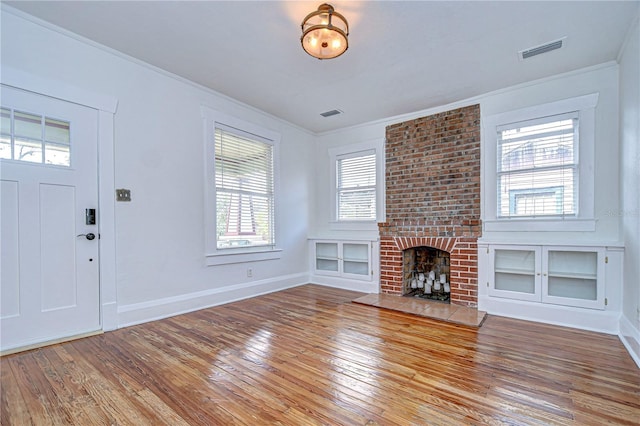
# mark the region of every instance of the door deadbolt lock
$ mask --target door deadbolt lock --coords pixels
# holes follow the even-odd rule
[[[95,235],[94,233],[89,233],[85,234],[80,234],[76,236],[79,237],[83,236],[88,240],[94,240],[96,236]]]

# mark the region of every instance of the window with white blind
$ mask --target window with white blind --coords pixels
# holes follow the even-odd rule
[[[376,158],[375,151],[367,151],[336,156],[336,181],[337,185],[336,192],[337,219],[341,221],[358,220],[376,220]]]
[[[219,127],[215,128],[215,165],[216,211],[216,249],[232,249],[244,247],[271,246],[275,245],[274,224],[274,190],[273,145],[259,137],[242,133],[234,129]]]
[[[553,231],[595,231],[595,200],[594,196],[595,178],[595,110],[598,100],[598,94],[590,94],[483,117],[483,138],[485,146],[483,156],[484,177],[483,182],[483,228],[485,232],[499,231],[528,232]]]
[[[276,247],[277,238],[276,227],[276,202],[278,195],[278,158],[280,134],[203,106],[201,110],[204,126],[206,178],[205,193],[205,253],[206,261],[209,266],[276,259],[280,258],[282,250]]]
[[[522,217],[561,216],[576,217],[578,208],[578,183],[579,179],[578,148],[579,141],[578,132],[578,113],[574,112],[500,126],[497,129],[497,210],[499,218]]]

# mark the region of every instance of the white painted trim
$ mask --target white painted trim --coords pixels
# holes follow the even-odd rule
[[[495,238],[478,238],[478,250],[481,246],[485,248],[489,245],[501,245],[506,244],[548,246],[554,247],[557,246],[568,246],[566,245],[581,247],[591,247],[595,246],[599,247],[603,247],[608,251],[613,251],[624,252],[624,243],[620,241],[579,241],[571,240],[569,245],[566,241],[562,243],[549,243],[545,242],[544,244],[539,241],[531,240],[519,237],[513,239]]]
[[[478,295],[478,310],[486,311],[488,314],[513,318],[536,322],[575,328],[585,330],[617,335],[619,331],[621,312],[613,311],[605,311],[547,304],[484,296]]]
[[[640,369],[640,330],[634,327],[630,321],[623,315],[621,315],[619,327],[620,331],[618,336],[630,355]]]
[[[330,287],[366,293],[379,293],[379,289],[380,285],[378,280],[369,281],[348,279],[343,277],[337,277],[317,275],[313,274],[310,279],[310,283]]]
[[[378,231],[378,222],[385,222],[383,221],[377,220],[361,221],[356,220],[352,221],[329,221],[329,229],[333,231],[370,231],[374,232]],[[332,196],[332,200],[336,199]],[[335,190],[333,190],[334,194],[335,196]],[[333,204],[335,205],[335,200]]]
[[[118,324],[119,328],[161,319],[177,315],[237,301],[302,285],[307,284],[309,277],[307,273],[282,276],[252,282],[233,285],[217,288],[160,299],[126,305],[118,307]]]
[[[492,115],[485,119],[491,124],[491,131],[496,130],[493,128],[503,125],[516,122],[520,122],[543,117],[563,114],[569,112],[590,109],[596,107],[599,99],[599,92],[575,97],[522,108]]]
[[[481,218],[483,222],[483,231],[528,232],[560,232],[564,231],[585,232],[594,232],[596,223],[594,191],[595,183],[594,167],[595,161],[595,109],[598,103],[599,93],[591,93],[495,114],[482,118],[482,176],[481,193],[482,201]],[[497,143],[496,137],[497,129],[502,126],[575,111],[579,113],[579,136],[577,159],[579,170],[577,216],[561,218],[548,217],[534,218],[498,218],[496,186],[498,173],[496,169]]]
[[[61,82],[35,75],[7,66],[2,66],[1,82],[6,85],[12,86],[18,89],[29,91],[65,101],[74,103],[114,114],[117,111],[118,99],[114,97],[95,93]]]
[[[215,163],[214,159],[215,145],[215,130],[218,125],[235,129],[256,136],[273,147],[274,208],[275,216],[273,232],[277,243],[278,239],[278,215],[280,192],[280,151],[281,133],[218,111],[205,105],[201,105],[201,117],[203,121],[204,155],[204,189],[205,221],[204,226],[205,230],[204,247],[205,264],[209,266],[256,261],[280,259],[282,250],[275,247],[257,247],[232,250],[218,249],[216,239],[216,204]]]
[[[213,266],[239,263],[243,263],[261,261],[281,259],[282,253],[282,249],[271,249],[267,250],[261,251],[256,250],[244,252],[230,253],[224,253],[206,254],[206,266]]]
[[[34,75],[9,67],[2,67],[1,82],[18,89],[27,91],[96,109],[98,113],[98,194],[99,206],[98,217],[99,221],[100,279],[100,314],[102,330],[112,330],[117,328],[117,318],[116,314],[117,298],[115,228],[115,200],[114,196],[115,186],[115,162],[114,149],[115,145],[114,122],[114,117],[118,104],[118,99],[108,95],[97,94],[56,80]]]
[[[385,221],[386,212],[385,205],[385,153],[384,138],[375,138],[358,143],[328,148],[329,158],[330,178],[329,182],[331,219],[329,223],[330,230],[335,231],[377,231],[378,227],[377,223]],[[376,219],[370,220],[338,221],[337,216],[337,173],[336,164],[338,157],[350,155],[349,156],[367,155],[367,151],[375,153],[376,169]]]
[[[509,218],[511,219],[491,220],[487,220],[483,221],[483,227],[485,232],[498,232],[502,231],[507,232],[556,232],[560,231],[591,232],[595,231],[597,221],[594,219],[576,219],[572,218],[558,219],[550,219],[546,218],[534,219],[529,219]]]
[[[98,216],[99,220],[100,278],[100,294],[102,329],[106,331],[117,329],[117,293],[116,252],[115,199],[115,153],[114,113],[99,110],[98,117],[98,186],[99,208]]]

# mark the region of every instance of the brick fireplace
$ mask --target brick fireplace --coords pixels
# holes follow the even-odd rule
[[[386,222],[379,224],[380,242],[380,289],[382,293],[400,295],[404,293],[411,276],[406,269],[402,251],[419,247],[426,247],[441,250],[449,254],[448,277],[450,284],[450,303],[473,307],[477,307],[477,240],[481,235],[480,204],[480,105],[473,105],[389,126],[386,130]]]

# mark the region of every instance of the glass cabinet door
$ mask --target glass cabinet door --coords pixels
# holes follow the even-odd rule
[[[322,271],[332,271],[337,273],[339,270],[338,243],[316,242],[316,269]]]
[[[314,273],[319,275],[328,276],[341,277],[358,280],[371,281],[373,276],[371,255],[372,243],[367,241],[312,240],[312,254],[313,256],[311,264],[314,265]]]
[[[488,249],[490,269],[488,291],[489,296],[569,306],[597,309],[605,309],[605,251],[604,247],[567,246],[503,245],[491,245]]]
[[[598,266],[604,262],[598,262],[602,254],[598,249],[580,248],[545,248],[544,255],[547,263],[543,270],[544,281],[543,288],[543,302],[582,307],[604,308],[603,300],[603,285],[604,277],[601,270]]]
[[[540,300],[540,279],[539,270],[540,258],[539,251],[535,248],[516,247],[493,248],[492,259],[494,273],[493,280],[493,284],[489,288],[489,293],[494,296],[518,299],[523,300]]]
[[[369,244],[355,243],[343,243],[343,272],[348,274],[365,275],[369,275]]]

